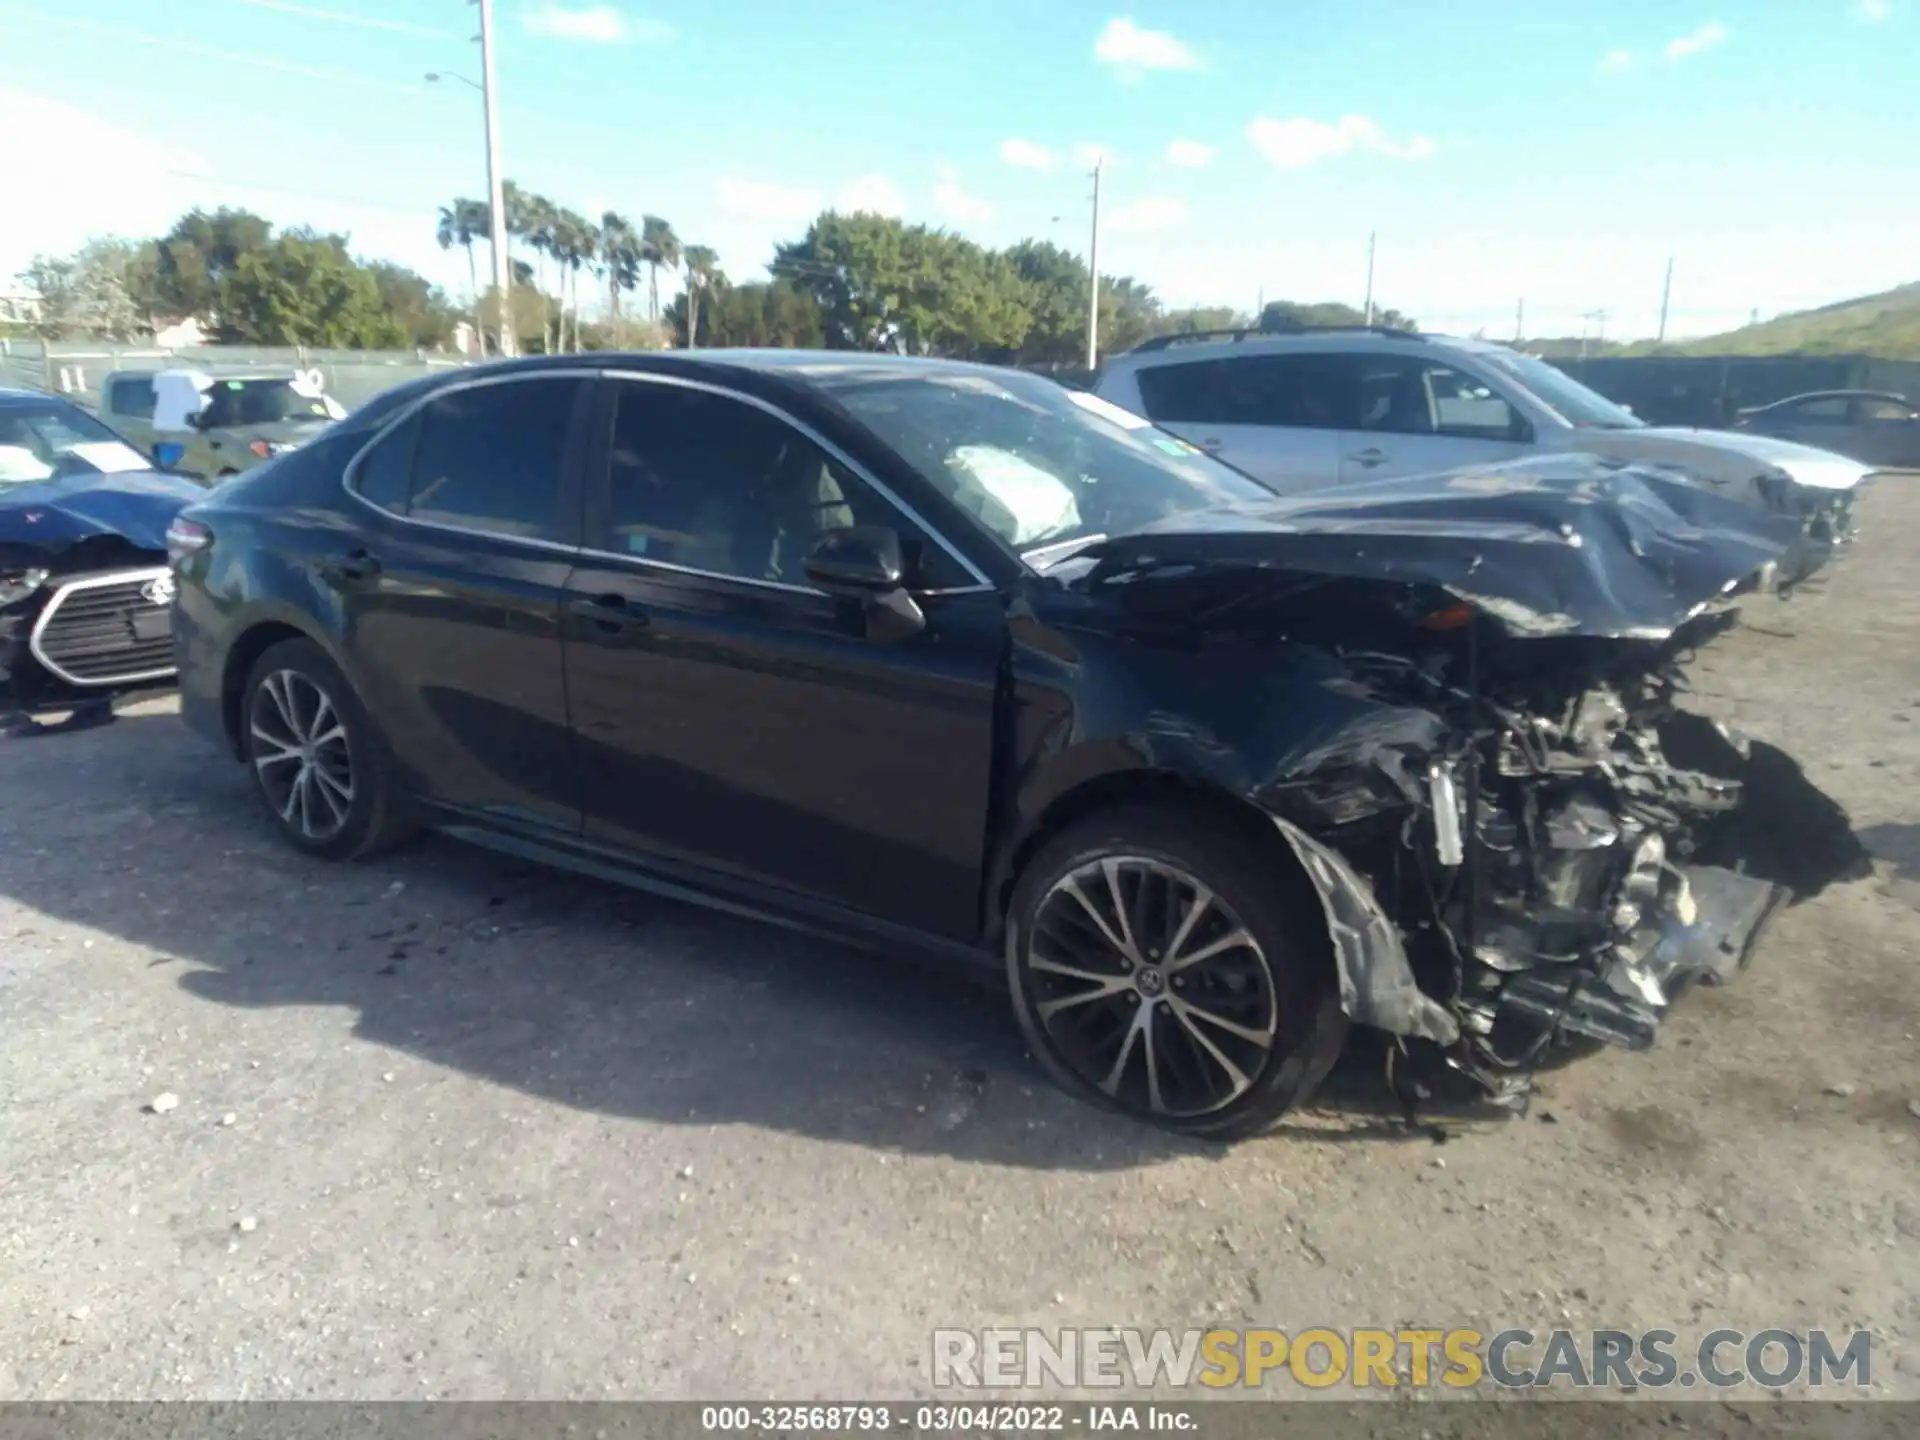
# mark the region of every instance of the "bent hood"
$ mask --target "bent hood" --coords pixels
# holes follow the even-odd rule
[[[1583,451],[1626,462],[1684,466],[1720,483],[1749,481],[1758,473],[1778,471],[1798,484],[1817,490],[1852,490],[1871,472],[1873,468],[1850,458],[1818,448],[1754,433],[1675,427],[1648,427],[1623,430],[1580,430],[1570,442]]]
[[[1587,455],[1533,457],[1504,465],[1363,483],[1194,512],[1096,543],[1048,572],[1063,579],[1074,570],[1085,585],[1138,583],[1167,570],[1226,563],[1292,573],[1438,587],[1492,616],[1517,637],[1571,636],[1662,639],[1713,601],[1756,579],[1794,548],[1800,525],[1658,470],[1620,465]]]
[[[184,478],[151,471],[130,471],[111,475],[85,474],[45,482],[0,487],[0,555],[15,553],[45,558],[99,535],[119,536],[141,550],[165,551],[167,526],[182,508],[206,497],[206,488]]]

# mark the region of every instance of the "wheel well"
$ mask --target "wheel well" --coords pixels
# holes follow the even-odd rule
[[[241,755],[240,716],[243,688],[248,674],[260,655],[273,645],[283,640],[308,638],[302,631],[291,625],[279,622],[264,622],[244,631],[229,649],[222,678],[221,711],[225,733],[236,756]]]
[[[1165,771],[1139,771],[1107,776],[1085,783],[1055,800],[994,868],[985,933],[989,947],[997,949],[1003,941],[1006,916],[1017,881],[1037,851],[1059,832],[1097,812],[1121,805],[1152,804],[1217,823],[1241,836],[1250,849],[1270,860],[1276,884],[1286,886],[1318,918],[1323,905],[1310,877],[1272,819],[1254,804],[1221,790]],[[1327,955],[1332,962],[1331,936]]]

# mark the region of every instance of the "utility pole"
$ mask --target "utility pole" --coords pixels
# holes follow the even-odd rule
[[[1364,313],[1366,326],[1372,326],[1374,318],[1373,295],[1373,285],[1376,236],[1374,232],[1370,232],[1368,245]]]
[[[1099,285],[1098,252],[1100,190],[1101,171],[1104,157],[1097,157],[1093,172],[1092,214],[1089,258],[1090,286],[1087,340],[1087,369],[1091,372],[1098,368]]]
[[[1663,343],[1667,324],[1674,265],[1674,260],[1670,257],[1667,268],[1663,288],[1658,331],[1655,343]]]
[[[494,283],[497,297],[500,354],[510,356],[517,352],[510,293],[510,268],[504,207],[504,178],[501,159],[497,107],[497,83],[492,34],[492,0],[475,0],[479,8],[489,193],[490,242]]]
[[[1515,345],[1521,344],[1524,334],[1524,297],[1516,300],[1516,315],[1514,337]]]
[[[1582,314],[1583,324],[1580,358],[1587,359],[1588,335],[1588,324],[1595,326],[1595,338],[1600,343],[1604,343],[1604,325],[1609,313],[1602,308]]]

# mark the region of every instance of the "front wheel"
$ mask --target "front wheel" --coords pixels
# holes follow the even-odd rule
[[[263,800],[283,835],[301,850],[328,859],[358,858],[390,845],[404,832],[394,818],[395,796],[384,745],[347,679],[319,646],[305,639],[289,639],[269,647],[252,666],[243,695],[244,752]]]
[[[1079,822],[1048,843],[1026,868],[1015,888],[1005,956],[1017,1018],[1037,1058],[1065,1088],[1100,1104],[1188,1134],[1228,1140],[1262,1132],[1308,1095],[1336,1060],[1346,1032],[1324,925],[1313,897],[1278,846],[1253,845],[1233,827],[1168,807],[1125,807]]]

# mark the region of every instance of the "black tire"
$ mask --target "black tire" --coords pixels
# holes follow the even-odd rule
[[[265,806],[281,835],[301,851],[330,860],[360,859],[397,844],[411,829],[399,814],[399,793],[386,744],[346,677],[318,645],[307,639],[288,639],[272,645],[255,660],[242,690],[240,719],[243,753]],[[297,732],[314,718],[313,735],[327,737],[304,755],[292,754],[306,738]],[[307,795],[288,804],[292,786],[286,777],[295,771],[306,772]],[[313,700],[321,696],[340,730],[338,739]]]
[[[1028,1044],[1049,1074],[1071,1094],[1187,1135],[1230,1141],[1262,1133],[1309,1096],[1335,1063],[1348,1029],[1318,897],[1282,847],[1212,817],[1165,804],[1120,805],[1072,824],[1040,847],[1016,882],[1008,917],[1005,962],[1015,1013]],[[1105,876],[1124,898],[1129,925],[1119,933],[1144,960],[1133,964],[1113,942],[1114,890],[1094,902],[1107,912],[1105,929],[1066,884]],[[1193,882],[1210,894],[1206,903],[1180,902],[1180,882]],[[1068,976],[1062,960],[1081,962]],[[1103,948],[1113,968],[1098,962]]]

